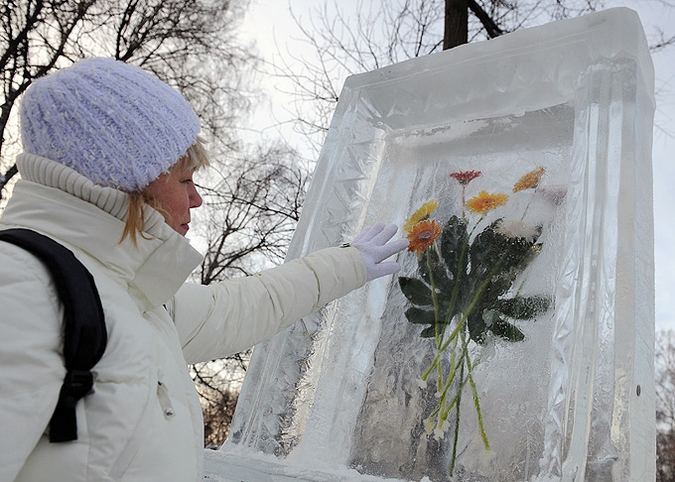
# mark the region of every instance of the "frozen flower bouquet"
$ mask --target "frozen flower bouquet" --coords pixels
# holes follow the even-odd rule
[[[479,393],[473,374],[478,358],[472,347],[484,345],[494,339],[518,343],[526,338],[516,320],[533,320],[550,308],[551,300],[546,296],[524,296],[519,293],[519,281],[523,273],[543,248],[539,241],[542,226],[528,226],[524,221],[529,203],[518,219],[510,220],[498,216],[498,210],[509,202],[509,194],[482,191],[469,199],[465,199],[467,186],[481,175],[481,171],[460,171],[449,175],[461,185],[461,213],[441,222],[433,218],[439,203],[433,199],[420,207],[406,222],[404,227],[410,242],[408,250],[417,256],[417,277],[399,276],[400,288],[411,305],[404,313],[408,321],[421,327],[421,337],[430,339],[434,346],[434,358],[421,376],[421,385],[424,389],[431,380],[435,382],[437,404],[424,423],[427,433],[441,439],[449,430],[453,436],[450,475],[455,469],[462,397],[471,396],[479,432],[486,451],[490,448],[487,431],[483,421]],[[513,193],[537,188],[544,173],[544,168],[538,168],[522,177],[513,187]],[[493,210],[495,220],[490,222],[485,218]]]

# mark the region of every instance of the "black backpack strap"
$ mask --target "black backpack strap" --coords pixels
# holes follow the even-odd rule
[[[71,251],[50,238],[28,229],[9,229],[0,231],[0,240],[14,244],[30,252],[46,265],[54,281],[61,302],[64,308],[64,320],[65,324],[63,353],[67,372],[60,393],[56,408],[50,422],[50,442],[63,442],[77,439],[77,427],[75,407],[79,399],[91,392],[93,385],[93,377],[90,370],[102,357],[107,341],[107,334],[101,302],[93,277]]]

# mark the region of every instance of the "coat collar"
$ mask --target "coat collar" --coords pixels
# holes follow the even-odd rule
[[[128,239],[119,244],[127,214],[128,197],[126,193],[110,188],[98,186],[68,167],[42,157],[24,153],[18,156],[17,162],[22,178],[17,184],[0,220],[3,224],[30,228],[54,238],[64,244],[93,258],[112,271],[128,285],[128,289],[141,309],[148,310],[153,309],[168,301],[202,260],[202,256],[190,246],[189,241],[168,226],[159,212],[148,208],[145,237],[138,237],[138,246],[134,247]]]

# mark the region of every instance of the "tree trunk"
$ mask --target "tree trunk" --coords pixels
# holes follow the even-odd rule
[[[444,32],[443,51],[456,46],[464,44],[468,42],[468,0],[446,0],[445,5],[445,27]]]

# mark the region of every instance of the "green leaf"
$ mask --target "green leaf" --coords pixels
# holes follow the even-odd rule
[[[542,249],[543,243],[533,243],[524,254],[521,259],[517,267],[522,271],[538,256]]]
[[[451,293],[454,284],[448,276],[446,269],[446,267],[439,257],[436,249],[430,248],[423,252],[418,261],[418,270],[422,278],[429,284],[431,284],[429,265],[431,265],[431,272],[433,275],[434,284],[437,291]]]
[[[516,342],[523,341],[525,337],[522,331],[512,324],[503,319],[499,319],[488,328],[496,335],[504,339],[511,342]]]
[[[512,238],[504,237],[505,241],[504,260],[502,264],[505,269],[513,269],[521,271],[529,264],[530,259],[529,255],[533,254],[532,247],[533,243],[521,238]]]
[[[465,250],[468,243],[468,236],[466,223],[457,216],[453,216],[445,223],[441,236],[441,254],[445,261],[449,272],[453,274],[453,279],[457,279],[459,273],[464,272],[466,264],[466,252],[462,260],[462,251]]]
[[[489,274],[498,276],[507,273],[514,278],[527,267],[541,249],[541,245],[535,245],[535,241],[519,237],[510,237],[496,230],[503,220],[499,219],[486,228],[476,236],[470,250],[470,255],[472,270],[475,274],[484,278]]]
[[[420,333],[420,337],[425,338],[434,338],[436,335],[434,326],[431,326],[426,328]]]
[[[432,293],[430,287],[420,280],[414,278],[404,277],[399,277],[399,283],[401,290],[408,300],[415,305],[426,306],[433,305]]]
[[[497,220],[481,232],[474,240],[470,249],[471,269],[468,278],[471,292],[475,293],[482,288],[478,306],[484,309],[490,308],[497,302],[498,298],[504,295],[511,289],[514,282],[541,250],[541,245],[532,240],[519,237],[510,237],[498,231],[501,220]]]
[[[467,320],[467,325],[470,337],[473,341],[479,344],[484,344],[487,327],[485,322],[482,317],[482,313],[480,311],[476,311],[470,315]]]
[[[510,290],[517,276],[518,272],[512,269],[505,272],[501,272],[491,277],[489,282],[483,292],[481,299],[481,305],[485,307],[485,308],[490,307],[497,301],[500,296],[502,296]]]
[[[542,227],[537,225],[536,229],[537,235],[532,239],[528,239],[516,237],[505,237],[510,243],[510,248],[507,253],[506,264],[510,269],[514,269],[521,272],[532,262],[541,251],[542,243],[535,243],[541,234]]]
[[[493,307],[504,315],[510,318],[524,320],[528,320],[533,318],[548,311],[552,303],[551,298],[544,296],[535,296],[525,297],[517,296],[513,298],[497,300],[494,304]]]
[[[434,325],[436,321],[435,318],[435,314],[433,310],[426,310],[415,307],[410,307],[405,311],[405,315],[409,322],[416,324],[429,324]]]
[[[455,303],[451,311],[450,307],[451,303],[451,293],[440,293],[437,295],[439,315],[439,324],[446,324],[445,319],[451,321],[455,315],[459,314],[460,310],[458,303]]]
[[[471,266],[471,272],[476,279],[483,279],[491,273],[495,272],[496,269],[500,269],[500,265],[503,260],[505,252],[508,248],[508,238],[494,231],[495,222],[477,235],[471,245],[469,250]]]

